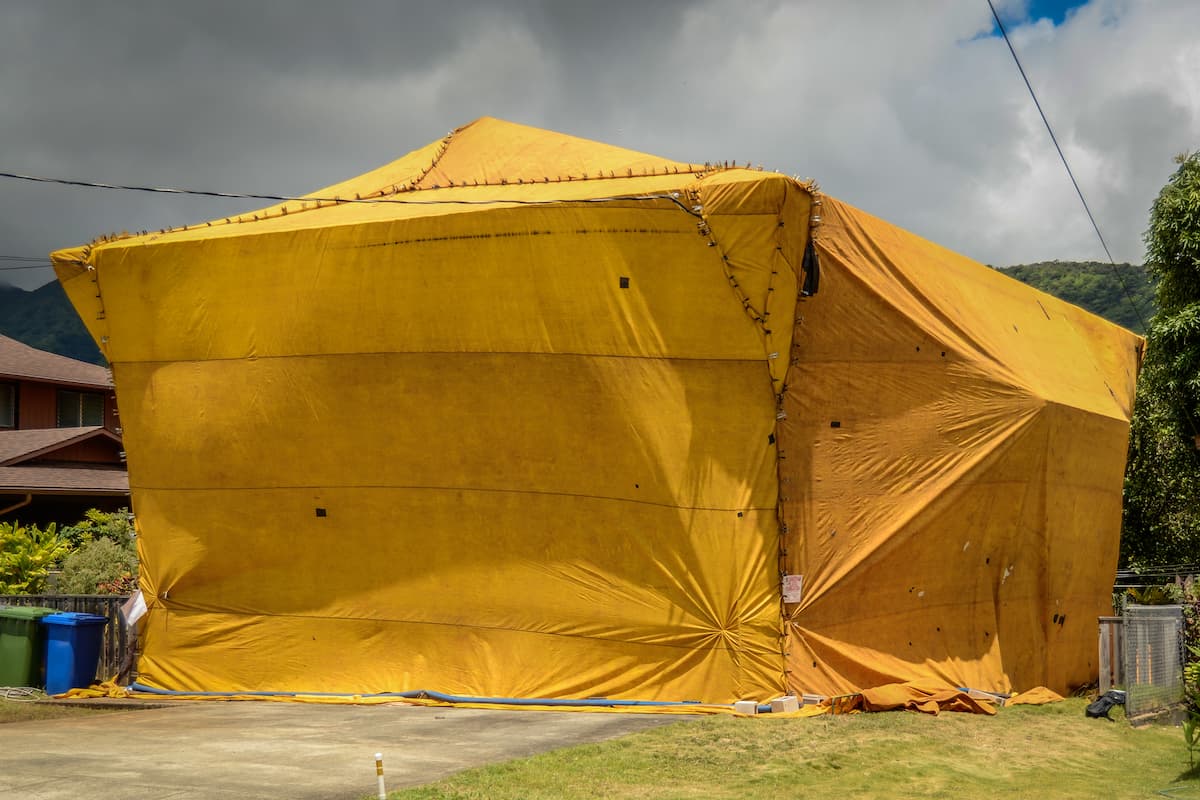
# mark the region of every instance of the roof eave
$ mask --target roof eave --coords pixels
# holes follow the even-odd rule
[[[96,438],[107,438],[119,446],[122,442],[121,438],[106,428],[101,427],[91,429],[74,437],[30,451],[13,456],[0,462],[0,467],[6,467],[17,466],[32,459],[54,452],[58,450]]]

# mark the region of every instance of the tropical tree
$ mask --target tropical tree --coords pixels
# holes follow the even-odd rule
[[[1122,561],[1128,565],[1156,565],[1200,561],[1200,302],[1200,152],[1179,156],[1177,169],[1160,192],[1151,209],[1149,225],[1145,235],[1147,269],[1157,281],[1156,294],[1158,312],[1151,322],[1132,421],[1129,460],[1126,474]]]

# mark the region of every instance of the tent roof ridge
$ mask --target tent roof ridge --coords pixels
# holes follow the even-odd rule
[[[686,176],[698,181],[724,172],[739,171],[765,172],[761,164],[756,168],[748,161],[742,166],[736,161],[677,162],[670,159],[629,150],[631,156],[660,161],[659,165],[590,170],[535,177],[523,176],[480,178],[455,180],[439,175],[436,183],[427,183],[438,170],[446,156],[468,130],[478,126],[528,130],[541,134],[552,133],[543,130],[493,117],[483,116],[450,131],[442,138],[425,146],[437,148],[428,164],[405,179],[350,196],[326,195],[321,191],[283,198],[274,206],[205,221],[150,230],[114,233],[96,237],[86,248],[85,259],[96,246],[127,239],[145,239],[148,244],[160,236],[203,228],[246,224],[349,204],[403,204],[410,201],[404,197],[427,191],[483,187],[542,186],[550,184],[660,177],[675,175]],[[578,138],[565,134],[552,134],[566,141]]]
[[[541,179],[526,179],[522,177],[478,180],[455,182],[451,181],[444,185],[438,184],[401,189],[396,193],[413,193],[426,191],[483,187],[505,187],[525,185],[543,185],[551,183],[559,183],[593,181],[624,180],[675,175],[690,176],[699,179],[714,173],[709,167],[689,164],[687,169],[673,169],[668,165],[663,167],[661,171],[657,168],[639,171],[627,170],[622,174],[614,170],[601,170],[594,174],[587,173],[545,176]],[[363,198],[362,202],[367,202],[368,198]]]

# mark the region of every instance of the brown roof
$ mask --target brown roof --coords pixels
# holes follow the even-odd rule
[[[109,371],[103,367],[36,349],[9,337],[0,335],[0,378],[7,377],[52,382],[90,388],[112,388],[112,383]]]
[[[0,467],[0,493],[111,495],[127,495],[129,491],[128,476],[126,470],[114,468],[36,467]]]
[[[63,447],[94,438],[107,438],[120,443],[120,438],[101,426],[41,429],[5,430],[0,432],[0,466],[12,466],[35,457],[47,454]]]

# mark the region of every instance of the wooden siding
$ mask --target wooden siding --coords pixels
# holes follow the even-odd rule
[[[21,381],[18,387],[18,416],[17,425],[18,429],[39,429],[56,427],[57,387],[52,384],[29,381]]]
[[[113,465],[123,465],[120,455],[122,447],[119,443],[103,438],[96,438],[57,449],[50,453],[44,458],[39,458],[27,463],[30,465],[46,463],[61,463],[65,462]]]
[[[90,390],[69,386],[62,386],[51,383],[28,381],[20,381],[17,388],[18,400],[17,429],[41,429],[57,427],[57,413],[58,391],[62,389],[83,392]],[[109,390],[103,393],[105,399],[103,421],[104,427],[116,433],[120,425],[114,392]]]

